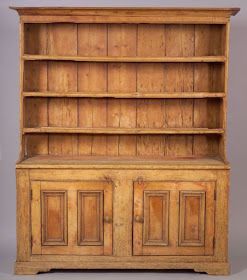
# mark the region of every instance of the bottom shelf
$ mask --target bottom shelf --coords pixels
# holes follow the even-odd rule
[[[191,169],[229,169],[229,165],[228,162],[224,162],[222,159],[214,157],[193,157],[175,158],[153,157],[121,157],[99,156],[64,156],[42,155],[31,157],[17,162],[16,168],[83,168],[94,167],[92,166],[103,168],[114,168],[112,169],[125,168],[123,169],[133,168],[137,169],[140,168],[155,169],[159,168],[166,169],[172,168],[173,169],[182,169],[186,168]]]

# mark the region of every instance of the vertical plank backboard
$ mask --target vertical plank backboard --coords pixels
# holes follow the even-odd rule
[[[137,52],[138,56],[165,56],[165,25],[157,25],[141,24],[138,25],[137,48]],[[137,128],[161,128],[165,126],[164,119],[165,101],[162,99],[157,100],[151,99],[141,99],[137,101]],[[137,73],[137,91],[141,93],[146,92],[150,93],[155,92],[164,92],[164,71],[163,64],[148,63],[138,64]],[[164,156],[164,136],[159,135],[155,136],[142,135],[137,137],[137,156]]]
[[[48,26],[47,51],[48,55],[77,55],[77,24],[57,23]],[[48,90],[58,92],[62,91],[65,92],[77,91],[77,64],[74,62],[57,62],[53,61],[48,63]],[[55,98],[50,100],[48,106],[49,126],[53,126],[76,127],[78,123],[77,114],[77,100],[75,99]],[[65,137],[62,135],[49,135],[49,154],[66,154],[73,155],[77,154],[77,135],[72,135]],[[65,40],[67,44],[64,44]]]
[[[108,28],[108,56],[136,56],[136,25],[114,24],[110,24]],[[132,63],[109,63],[108,70],[108,92],[117,92],[121,93],[126,92],[136,92],[136,64]],[[109,125],[116,127],[132,128],[136,127],[136,100],[120,99],[113,102],[108,102],[108,112],[112,119],[109,121]],[[112,145],[116,147],[114,150],[118,150],[119,155],[136,155],[136,136],[116,136],[110,140]]]
[[[47,109],[47,98],[29,98],[25,100],[25,117],[24,124],[25,122],[25,127],[37,127],[48,126]]]
[[[46,55],[47,49],[47,24],[31,24],[25,23],[24,26],[24,53],[27,54],[35,54]]]
[[[212,55],[223,55],[224,49],[224,45],[222,45],[224,26],[195,25],[195,56]],[[209,91],[223,91],[222,85],[222,79],[221,75],[223,70],[223,65],[207,64],[201,64],[197,63],[195,66],[194,91]],[[213,128],[222,127],[220,123],[221,114],[219,100],[199,99],[194,101],[194,127],[202,127]],[[204,135],[194,136],[194,155],[199,156],[214,155],[218,153],[218,138],[214,137],[208,137]]]
[[[107,24],[78,24],[78,55],[85,56],[107,56]],[[85,92],[103,92],[107,91],[107,65],[104,63],[86,63],[79,63],[78,70],[78,91]],[[79,127],[106,127],[106,114],[107,102],[103,99],[95,99],[91,100],[87,99],[79,99]],[[105,155],[106,151],[106,136],[100,135],[95,136],[85,135],[79,137],[79,154]]]
[[[194,25],[184,25],[179,26],[173,25],[166,25],[166,56],[194,56]],[[165,65],[165,91],[172,92],[190,92],[194,91],[194,87],[193,83],[194,77],[194,65],[190,63],[171,63]],[[190,99],[186,100],[166,100],[166,123],[167,127],[193,127],[193,100]],[[193,136],[180,136],[171,136],[167,137],[166,155],[175,157],[178,156],[191,156],[193,152]]]
[[[47,50],[47,24],[24,24],[24,29],[21,37],[25,41],[20,43],[25,45],[21,47],[21,52],[31,54],[46,54]],[[21,65],[25,64],[24,78],[24,82],[21,76],[21,83],[24,88],[20,90],[41,91],[47,91],[47,62],[25,62],[21,61]],[[20,112],[23,112],[24,124],[26,127],[39,126],[48,126],[47,107],[48,99],[31,98],[26,100],[23,104]],[[28,136],[23,136],[23,145],[25,145],[25,149],[24,154],[27,156],[31,156],[37,154],[48,154],[48,136],[46,135],[39,136],[33,135]]]
[[[21,61],[22,65],[24,66],[24,70],[23,77],[21,77],[21,81],[23,81],[23,91],[47,91],[47,62],[43,61],[27,61],[25,62]],[[22,129],[23,124],[28,127],[37,126],[48,126],[48,116],[47,112],[48,102],[46,99],[34,99],[30,99],[21,102],[21,110],[22,114],[21,119],[24,123],[20,125]],[[47,30],[46,25],[25,25],[24,37],[25,47],[24,52],[46,54],[47,48]],[[33,135],[27,135],[23,137],[23,156],[30,156],[36,154],[46,154],[48,151],[48,135],[42,135],[42,137],[36,137]],[[37,38],[39,43],[37,45]],[[39,108],[39,112],[38,113],[37,108]]]

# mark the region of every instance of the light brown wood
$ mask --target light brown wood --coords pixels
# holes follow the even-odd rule
[[[237,14],[240,9],[238,8],[99,8],[65,8],[49,7],[45,8],[11,7],[18,11],[24,22],[61,22],[97,23],[152,23],[156,24],[163,23],[192,23],[223,24],[228,22],[231,15]]]
[[[32,205],[31,213],[32,223],[32,254],[62,254],[97,255],[111,255],[112,253],[112,203],[112,187],[110,183],[97,181],[81,182],[63,182],[41,181],[32,181],[32,197],[31,201]],[[76,236],[74,236],[74,229],[76,229]]]
[[[74,262],[68,261],[63,264],[62,262],[56,262],[52,261],[48,262],[32,262],[32,266],[30,263],[18,262],[15,265],[15,270],[17,274],[22,275],[33,275],[39,272],[47,272],[54,268],[57,269],[147,269],[147,262],[133,261],[129,262],[123,259],[122,261],[111,263],[108,261],[94,262],[96,261],[86,261],[82,264],[81,262]],[[168,262],[161,261],[159,262],[149,262],[148,265],[150,269],[191,269],[197,272],[205,272],[210,275],[229,275],[230,269],[228,263],[221,263],[223,262],[215,263],[204,263],[192,262],[188,263],[180,262],[176,264]]]
[[[216,275],[229,273],[228,250],[228,217],[229,167],[226,154],[226,130],[229,54],[229,17],[239,12],[237,8],[33,8],[15,8],[20,15],[20,154],[17,164],[17,260],[15,268],[16,274],[31,274],[61,268],[111,268],[190,269]]]
[[[38,14],[50,15],[48,14],[57,15],[71,15],[69,14],[78,15],[85,15],[87,14],[92,15],[97,14],[101,14],[114,15],[118,10],[118,13],[127,14],[131,12],[132,14],[137,13],[147,15],[153,15],[151,16],[169,13],[195,13],[201,16],[207,14],[207,13],[212,14],[212,13],[236,15],[239,12],[240,8],[234,7],[220,7],[222,8],[212,7],[201,8],[191,7],[187,8],[183,7],[120,7],[116,8],[112,7],[100,7],[100,9],[96,7],[23,7],[11,6],[10,9],[13,9],[19,12],[20,15],[29,14],[40,15]]]
[[[31,250],[30,245],[31,234],[29,224],[30,226],[30,204],[26,202],[30,201],[30,193],[29,178],[29,174],[28,169],[22,169],[16,170],[17,198],[17,214],[16,218],[17,226],[17,261],[29,261],[31,253],[30,250]]]
[[[24,134],[29,133],[74,133],[97,134],[220,134],[224,133],[224,129],[218,129],[196,128],[186,128],[180,129],[176,128],[166,129],[158,129],[152,128],[154,129],[146,128],[148,129],[140,128],[104,128],[106,129],[98,128],[82,128],[60,127],[40,127],[38,128],[24,128],[23,131]]]
[[[37,155],[39,156],[34,156],[17,163],[16,168],[36,168],[40,169],[47,168],[87,168],[87,166],[92,166],[93,169],[96,166],[103,168],[111,168],[115,169],[124,168],[138,169],[138,166],[142,165],[142,168],[149,169],[207,169],[229,169],[229,166],[227,162],[222,162],[221,158],[205,158],[207,157],[182,158],[170,157],[172,158],[154,157],[149,157],[145,156],[141,157],[127,156],[123,157],[105,156],[56,156],[51,155],[47,156],[43,155]]]
[[[19,159],[23,158],[25,153],[25,150],[23,149],[23,145],[21,144],[24,140],[22,133],[22,131],[24,124],[24,117],[25,113],[23,103],[24,105],[24,99],[22,95],[22,91],[24,87],[24,61],[21,59],[20,58],[19,75],[19,88],[20,86],[19,93],[20,97],[19,112],[19,119],[20,133],[19,140],[20,138],[19,155]],[[23,28],[24,30],[24,25],[21,21],[19,24],[19,49],[19,56],[22,57],[22,56],[24,53],[24,33]]]
[[[54,60],[57,61],[70,61],[93,62],[144,62],[142,63],[149,62],[225,62],[225,57],[223,56],[215,56],[193,57],[140,57],[122,57],[124,56],[118,57],[119,56],[113,57],[108,56],[106,57],[91,57],[71,56],[41,55],[22,55],[24,56],[22,58],[26,61]]]
[[[145,93],[141,92],[131,93],[120,93],[98,92],[92,92],[86,91],[88,92],[79,92],[71,93],[62,92],[64,93],[50,92],[23,92],[23,96],[26,97],[79,97],[84,98],[82,97],[89,98],[87,97],[98,98],[105,98],[103,97],[115,98],[159,98],[157,99],[164,98],[172,98],[170,99],[177,98],[220,98],[225,96],[226,95],[222,92],[223,93],[213,92],[191,92],[173,93],[175,92],[169,93]]]
[[[211,231],[214,226],[214,217],[210,214],[214,209],[214,183],[201,182],[150,182],[140,181],[134,184],[134,220],[133,251],[134,255],[208,255],[213,254],[213,240],[211,236]],[[152,196],[153,202],[149,201]]]

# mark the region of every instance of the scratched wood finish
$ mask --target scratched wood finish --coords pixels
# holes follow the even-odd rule
[[[155,9],[145,8],[15,8],[20,15],[20,93],[20,155],[17,167],[17,258],[15,274],[31,274],[56,268],[173,268],[192,269],[210,274],[229,274],[229,265],[227,248],[228,236],[228,217],[229,167],[226,154],[226,121],[228,88],[229,30],[229,18],[238,12],[239,8],[159,8]]]
[[[224,53],[222,42],[224,27],[220,25],[211,26],[205,25],[183,25],[115,24],[67,24],[39,24],[34,29],[31,24],[26,24],[26,40],[25,47],[26,53],[32,53],[52,55],[104,56],[115,57],[143,57],[148,56],[157,57],[164,56],[175,57],[179,56],[184,57],[200,55],[220,55]],[[161,128],[165,127],[172,128],[186,127],[216,128],[222,126],[219,122],[220,106],[219,100],[167,99],[154,100],[150,99],[121,99],[117,100],[104,98],[99,99],[84,98],[86,99],[50,98],[37,100],[32,98],[26,102],[27,127],[51,126],[80,127]],[[177,92],[218,91],[222,90],[222,86],[215,88],[209,83],[204,86],[198,87],[199,75],[206,75],[221,78],[219,72],[223,66],[213,67],[207,64],[206,69],[202,64],[186,63],[126,63],[66,62],[48,61],[48,91],[62,92],[94,92],[95,94],[105,92],[122,94],[135,91],[141,93]],[[33,150],[38,154],[65,155],[80,155],[137,156],[185,157],[202,156],[217,156],[219,151],[217,148],[220,142],[220,137],[179,135],[171,136],[147,135],[143,136],[103,135],[80,135],[76,136],[62,135],[49,135],[48,149],[42,151],[32,148],[32,141],[40,137],[27,136],[27,155]],[[43,89],[39,84],[33,87],[28,83],[29,79],[33,80],[31,71],[34,66],[37,75],[42,82],[43,68],[42,63],[39,69],[31,64],[37,62],[27,62],[27,90],[34,90],[39,91]],[[42,43],[39,49],[33,42],[29,44],[33,32]],[[213,45],[208,43],[202,44],[209,36],[213,36],[217,42]],[[207,112],[209,106],[212,118],[197,112]],[[60,43],[66,38],[68,50]],[[202,140],[205,145],[200,145]],[[38,110],[32,109],[37,106]],[[42,149],[42,145],[37,145]]]
[[[90,182],[57,182],[35,181],[31,182],[32,188],[31,208],[32,224],[32,254],[62,254],[93,255],[112,255],[112,186],[107,182],[94,181]],[[37,233],[42,229],[42,235]]]
[[[213,255],[213,240],[211,234],[214,224],[214,218],[212,214],[214,211],[214,183],[201,182],[197,183],[193,182],[147,182],[143,181],[134,183],[134,206],[133,251],[134,255]]]
[[[66,223],[67,209],[67,195],[65,191],[52,192],[46,191],[41,192],[41,200],[42,218],[41,222],[42,226],[42,245],[66,245],[67,241],[67,227]]]

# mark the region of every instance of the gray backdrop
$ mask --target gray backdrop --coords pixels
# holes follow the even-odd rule
[[[18,17],[16,12],[8,9],[8,5],[25,6],[144,6],[213,6],[237,6],[242,9],[236,17],[232,17],[230,46],[229,105],[228,124],[228,157],[231,163],[230,224],[230,239],[229,246],[232,265],[232,275],[227,279],[247,279],[247,188],[246,184],[247,168],[247,131],[246,127],[247,119],[247,0],[241,0],[224,0],[188,0],[184,1],[172,0],[167,1],[135,0],[107,0],[103,1],[97,0],[86,1],[52,0],[34,1],[0,0],[0,183],[0,279],[22,278],[12,275],[15,256],[15,162],[17,160],[19,140],[18,127],[19,110],[18,105],[19,100],[18,85],[18,58],[19,54],[18,47]],[[106,272],[60,272],[38,275],[37,278],[55,279],[60,278],[76,278],[85,279],[89,277],[99,279],[105,278],[110,279],[118,278],[139,279],[144,278],[171,279],[209,279],[206,275],[187,272],[168,272],[164,273],[158,272]],[[22,279],[28,279],[25,275]]]

